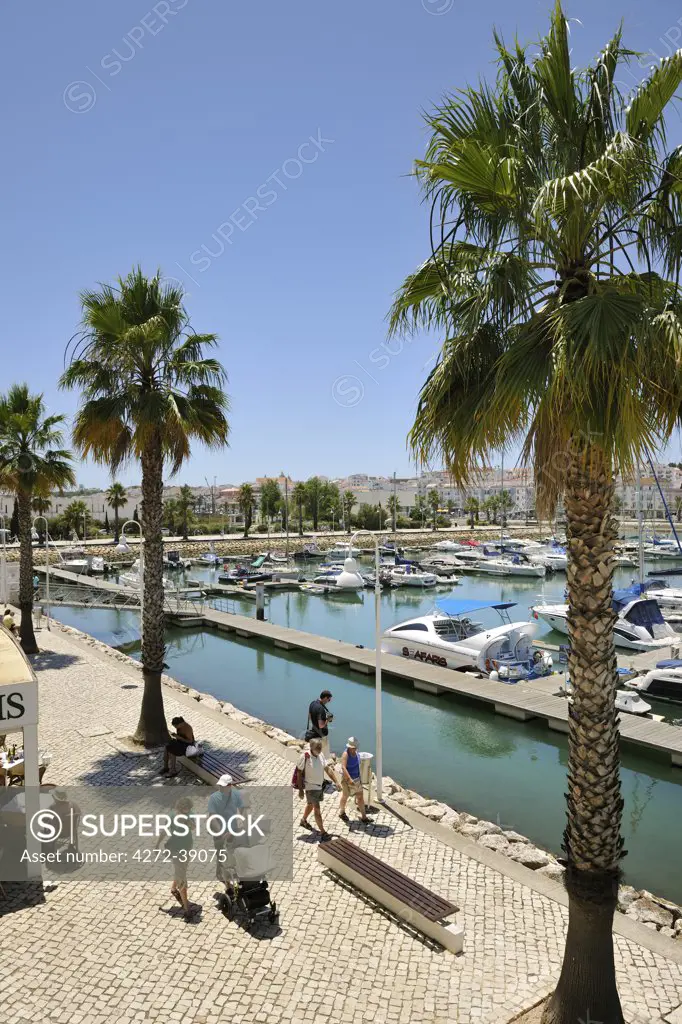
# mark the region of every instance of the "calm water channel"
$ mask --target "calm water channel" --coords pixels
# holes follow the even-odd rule
[[[527,835],[537,843],[558,853],[564,822],[566,739],[539,724],[514,722],[453,697],[417,694],[401,684],[385,682],[384,711],[384,772],[416,790]],[[168,630],[169,673],[188,685],[230,701],[242,709],[300,736],[304,728],[308,702],[325,687],[334,692],[332,749],[340,750],[347,735],[356,734],[365,749],[373,749],[374,713],[373,679],[324,664],[314,656],[259,647],[255,641],[234,639],[205,630],[193,631]],[[629,853],[623,864],[628,881],[682,903],[682,770],[648,757],[625,752],[622,779],[625,808],[623,827]],[[272,622],[374,647],[372,593],[360,594],[356,600],[286,592],[273,595],[267,613]],[[483,601],[517,600],[519,620],[527,618],[527,609],[543,591],[548,598],[562,595],[566,577],[558,575],[545,581],[510,582],[469,577],[455,590],[458,596],[479,598]],[[116,646],[140,633],[136,612],[62,607],[55,609],[58,618]],[[386,626],[412,615],[431,610],[437,594],[399,590],[382,595],[382,617]],[[254,616],[254,602],[229,602],[230,609]],[[190,578],[210,578],[210,573],[199,569],[190,571]],[[628,584],[634,570],[621,574],[620,583]]]

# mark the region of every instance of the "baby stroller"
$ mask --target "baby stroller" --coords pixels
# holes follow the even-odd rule
[[[226,884],[226,891],[218,899],[218,906],[229,920],[237,919],[250,929],[258,918],[266,915],[271,925],[279,921],[279,914],[276,904],[271,898],[266,877],[270,861],[269,852],[266,845],[239,846],[228,849],[228,861],[226,865],[226,873],[230,879]]]

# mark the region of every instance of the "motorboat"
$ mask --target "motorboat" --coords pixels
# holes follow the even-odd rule
[[[682,549],[676,540],[672,538],[665,538],[659,539],[654,537],[651,545],[644,547],[643,551],[646,557],[654,559],[671,560],[682,560]]]
[[[349,544],[342,544],[328,550],[326,553],[327,558],[346,560],[350,558],[354,558],[362,553],[360,549]]]
[[[208,551],[201,554],[198,558],[194,560],[195,564],[208,566],[211,567],[216,567],[222,564],[223,558],[212,551]]]
[[[142,588],[142,581],[140,571],[140,562],[137,558],[128,572],[118,573],[118,583],[124,587],[138,591]],[[178,588],[176,582],[163,575],[162,582],[164,591],[170,591],[175,592]]]
[[[418,569],[409,564],[396,566],[390,570],[389,574],[393,582],[400,586],[421,587],[427,587],[434,586],[438,581],[436,574]]]
[[[462,550],[462,544],[451,540],[444,540],[431,545],[432,550],[443,552],[458,552]]]
[[[655,668],[626,682],[626,686],[640,694],[659,700],[682,704],[682,660],[676,658],[659,661]]]
[[[60,569],[80,575],[85,575],[89,573],[90,561],[84,551],[74,549],[63,552],[60,552],[61,561],[60,562]]]
[[[617,618],[614,628],[614,641],[617,646],[632,650],[643,651],[659,649],[680,642],[680,637],[664,619],[657,601],[652,599],[635,596],[631,589],[613,591],[613,607],[617,614]],[[531,609],[534,618],[543,620],[555,630],[568,635],[568,604],[538,604]]]
[[[622,553],[620,554],[615,554],[613,558],[613,564],[617,567],[634,567],[636,564],[634,559],[626,554]]]
[[[90,556],[89,561],[89,572],[93,575],[102,575],[106,571],[106,567],[104,559],[102,556]]]
[[[554,572],[564,572],[567,570],[568,560],[567,552],[562,546],[557,543],[551,545],[546,547],[530,548],[525,548],[524,553],[532,564],[537,564],[544,565],[547,570]]]
[[[682,588],[673,587],[664,579],[653,578],[640,583],[633,583],[629,589],[637,596],[645,596],[654,600],[663,608],[676,609],[682,609]]]
[[[349,557],[345,559],[342,567],[337,572],[332,566],[332,571],[326,572],[314,578],[313,583],[319,585],[326,586],[335,590],[360,590],[365,588],[365,581],[358,569],[357,563],[354,558]]]
[[[475,564],[474,571],[485,575],[530,577],[541,578],[546,575],[546,567],[542,564],[536,564],[529,561],[526,556],[520,553],[516,553],[510,556],[491,557],[484,548],[484,557],[479,559]]]
[[[516,602],[482,603],[475,599],[445,598],[437,601],[433,613],[409,619],[390,627],[382,634],[382,651],[418,661],[454,669],[486,667],[489,662],[488,672],[493,670],[493,660],[528,661],[532,659],[532,637],[537,629],[537,623],[525,621],[511,622],[508,610],[516,606]],[[471,618],[474,612],[492,609],[500,616],[501,625],[489,628]]]
[[[379,546],[379,552],[381,556],[395,556],[396,558],[401,556],[403,552],[401,548],[398,548],[396,544],[391,542],[387,542]]]
[[[462,571],[466,567],[464,562],[452,556],[450,557],[431,557],[419,563],[419,567],[428,572],[434,573],[438,576],[445,577],[451,577]]]
[[[316,542],[311,542],[305,545],[304,545],[302,550],[294,552],[293,557],[295,561],[306,561],[325,558],[325,553],[320,550]]]
[[[179,551],[173,550],[164,555],[163,565],[165,569],[173,571],[183,570],[191,567],[191,560],[187,559],[181,559]]]

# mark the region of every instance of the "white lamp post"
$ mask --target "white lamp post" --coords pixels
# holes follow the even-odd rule
[[[143,547],[144,541],[141,525],[138,521],[132,519],[126,521],[121,528],[120,533],[120,540],[114,550],[125,553],[131,550],[125,539],[125,532],[127,527],[132,525],[138,528],[140,533],[139,560],[139,577],[140,581],[139,592],[140,616],[140,631],[142,634],[142,623],[143,605],[144,583],[143,575],[144,567],[144,551]]]
[[[44,521],[45,527],[46,570],[46,597],[47,619],[47,626],[48,632],[51,628],[50,621],[50,595],[49,586],[50,578],[49,541],[48,524],[45,516],[39,515],[34,518],[33,523],[33,528],[36,529],[36,523],[40,520]]]
[[[361,534],[373,536],[375,543],[375,735],[376,757],[377,801],[382,802],[383,774],[382,735],[382,676],[381,653],[381,588],[379,566],[380,568],[380,553],[379,536],[367,530],[358,530],[351,536],[349,556],[352,556],[352,551],[355,539]]]

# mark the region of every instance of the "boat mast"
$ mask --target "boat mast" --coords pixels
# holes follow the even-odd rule
[[[643,539],[642,489],[641,478],[641,471],[639,459],[637,457],[636,468],[637,513],[638,525],[638,549],[639,579],[640,585],[644,580],[644,562]]]
[[[288,496],[288,475],[285,474],[285,509],[286,531],[286,556],[289,557],[289,519]]]
[[[504,450],[501,451],[501,482],[500,505],[500,552],[502,555],[504,528]]]
[[[650,451],[647,450],[647,458],[662,501],[663,507],[670,526],[679,550],[682,554],[682,548],[671,514],[658,478],[656,474]],[[654,535],[655,533],[655,517],[654,519]]]
[[[394,470],[393,477],[393,508],[392,510],[393,514],[392,518],[393,538],[394,548],[397,544],[397,538],[396,534],[397,528],[397,518],[396,495],[396,473]]]

